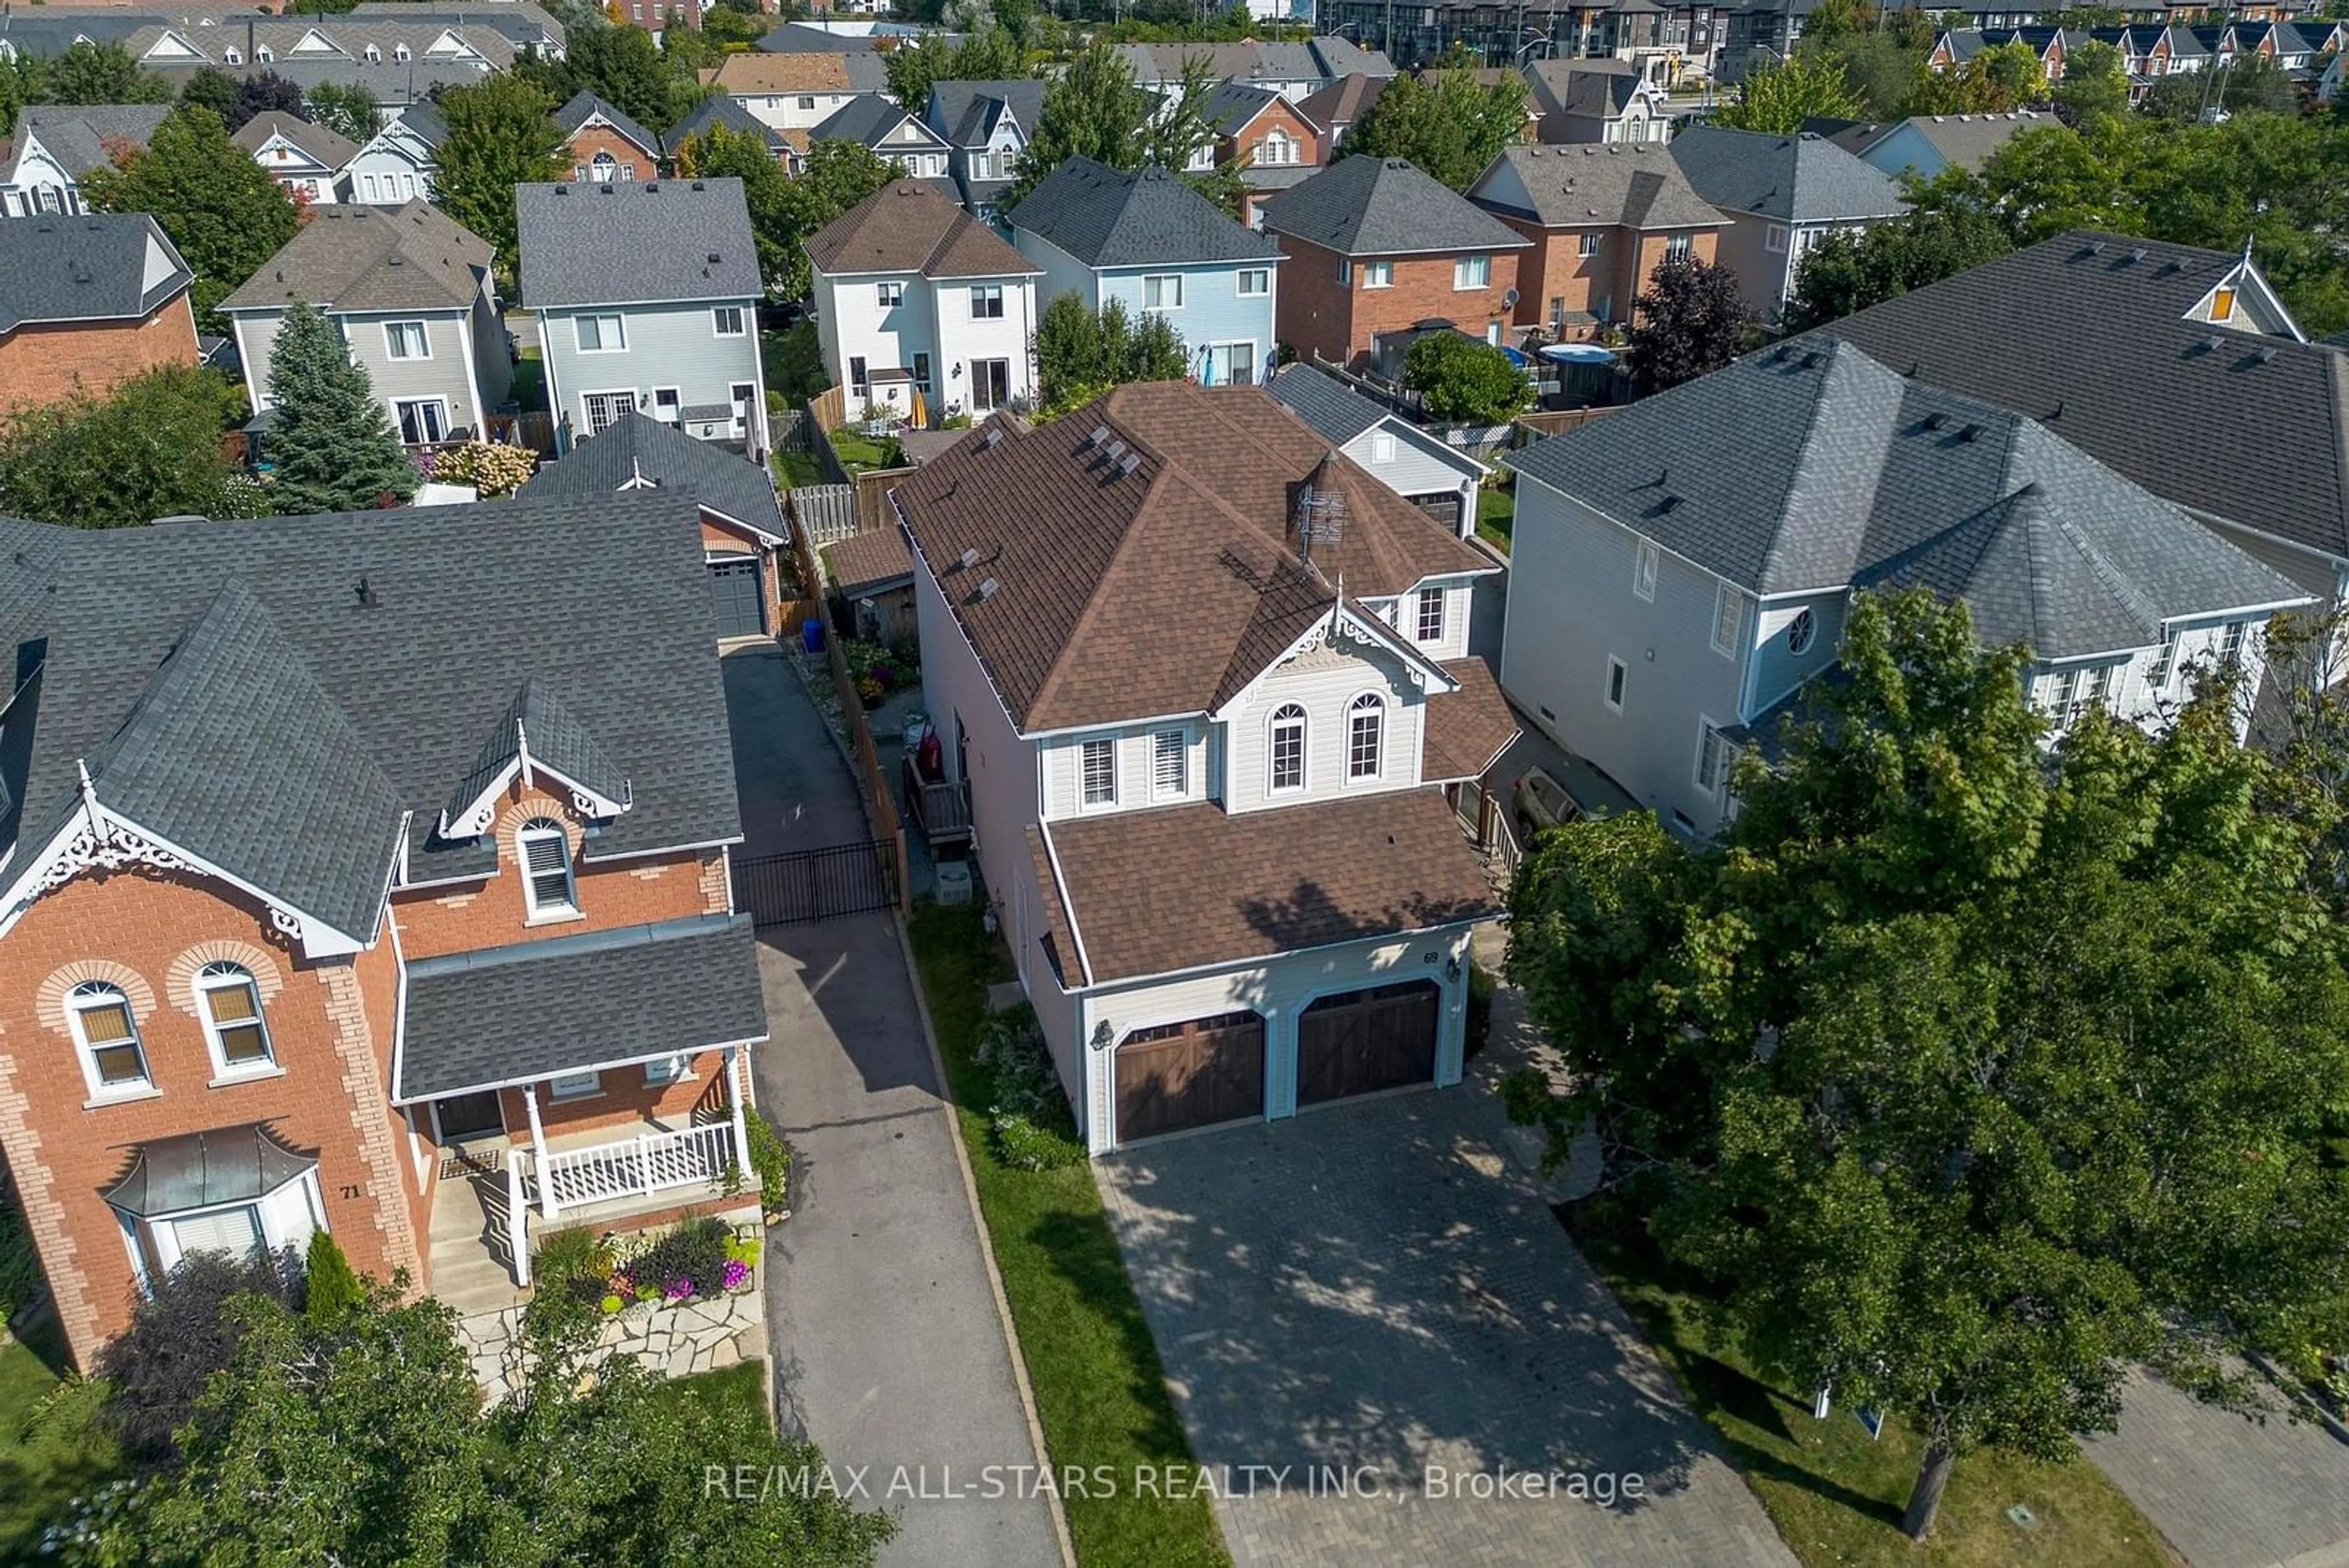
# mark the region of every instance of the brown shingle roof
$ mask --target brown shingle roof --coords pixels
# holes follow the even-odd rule
[[[1471,200],[1492,211],[1522,213],[1548,228],[1623,225],[1643,230],[1679,228],[1720,228],[1726,221],[1719,211],[1698,195],[1664,146],[1640,142],[1552,146],[1523,145],[1508,147],[1471,189]],[[1516,176],[1532,205],[1530,212],[1500,199],[1496,188],[1506,183],[1505,171]]]
[[[1481,657],[1447,661],[1443,668],[1461,684],[1457,692],[1431,694],[1426,703],[1422,777],[1437,783],[1481,776],[1521,732],[1498,688],[1489,665]]]
[[[912,573],[911,555],[901,529],[894,525],[865,531],[827,547],[823,555],[837,589],[844,594],[910,579]]]
[[[1429,576],[1492,570],[1490,561],[1369,477],[1257,388],[1205,389],[1184,381],[1123,386],[1094,404],[1033,431],[966,441],[917,471],[893,493],[916,545],[1019,725],[1040,731],[1146,716],[1206,711],[1235,693],[1333,605],[1340,579],[1350,598],[1397,596]],[[1319,574],[1301,564],[1293,525],[1299,485],[1326,461],[1325,483],[1347,500],[1343,539],[1314,547]]]
[[[319,207],[292,240],[222,302],[222,309],[281,307],[294,298],[335,310],[458,309],[470,307],[492,263],[492,248],[420,197],[394,211],[343,202]]]
[[[817,269],[828,274],[916,271],[932,277],[1036,275],[1040,269],[935,189],[914,180],[897,180],[862,202],[803,243]]]
[[[1207,803],[1051,822],[1045,830],[1059,867],[1057,888],[1049,860],[1038,864],[1054,942],[1061,925],[1049,916],[1065,895],[1087,974],[1063,961],[1064,979],[1097,984],[1229,961],[1254,960],[1364,938],[1422,930],[1497,914],[1500,906],[1439,791],[1413,788],[1235,815]]]
[[[1298,111],[1310,123],[1324,131],[1349,126],[1361,118],[1378,99],[1389,78],[1357,74],[1345,77],[1313,93],[1297,105]]]
[[[746,53],[729,56],[718,67],[699,73],[703,81],[712,83],[730,94],[783,93],[842,93],[853,91],[844,55],[810,52],[781,54]]]

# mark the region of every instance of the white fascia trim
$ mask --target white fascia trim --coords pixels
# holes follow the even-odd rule
[[[1081,979],[1081,990],[1092,986],[1092,971],[1073,902],[1066,896],[1066,882],[1049,821],[1040,821],[1038,826],[1054,877],[1053,898],[1061,906],[1068,924]]]
[[[2191,621],[2214,620],[2235,620],[2250,615],[2276,613],[2318,602],[2318,595],[2304,592],[2297,597],[2220,609],[2189,611],[2162,618],[2161,626],[2168,627]]]
[[[672,856],[709,849],[727,849],[745,843],[745,836],[739,833],[727,837],[604,855],[592,854],[583,849],[582,859],[590,865],[605,865],[658,857]]]
[[[180,860],[188,869],[228,884],[263,904],[278,929],[301,943],[305,955],[310,958],[341,957],[357,953],[370,945],[369,940],[345,932],[114,811],[91,796],[35,859],[27,863],[0,895],[0,937],[4,937],[39,898],[34,885],[61,864],[78,830],[87,829],[101,838],[106,829],[116,829]]]
[[[632,807],[632,788],[627,799],[611,800],[531,754],[525,725],[517,721],[516,755],[462,812],[453,816],[444,808],[436,828],[440,837],[457,840],[479,836],[489,829],[497,801],[518,776],[527,784],[535,784],[538,774],[561,784],[572,795],[570,804],[585,816],[605,819],[622,815]]]
[[[683,1054],[698,1054],[715,1050],[744,1049],[768,1042],[772,1035],[763,1033],[758,1035],[677,1049],[643,1053],[616,1059],[582,1062],[563,1069],[561,1074],[542,1073],[439,1091],[429,1095],[408,1096],[396,1080],[388,1097],[394,1106],[427,1104],[440,1098],[549,1082],[553,1076],[589,1071],[596,1072],[635,1066]]]
[[[781,548],[789,542],[784,537],[763,529],[758,524],[720,511],[705,504],[700,504],[701,511],[718,525],[740,528],[750,533],[761,544],[773,548]]]
[[[1445,932],[1472,931],[1482,919],[1473,919],[1384,933],[1360,934],[1307,947],[1284,949],[1280,952],[1252,959],[1224,961],[1177,970],[1116,979],[1090,985],[1083,993],[1087,1000],[1100,1000],[1128,988],[1142,988],[1219,972],[1244,972],[1266,970],[1280,960],[1364,942],[1395,943],[1411,941]]]
[[[1364,640],[1376,642],[1422,671],[1418,683],[1428,695],[1451,693],[1459,691],[1459,683],[1441,665],[1402,639],[1398,632],[1379,618],[1341,600],[1335,607],[1336,618],[1357,628]],[[1330,617],[1320,617],[1270,661],[1227,703],[1206,715],[1210,722],[1226,722],[1240,708],[1251,701],[1258,688],[1276,668],[1297,655],[1308,644],[1330,633]]]
[[[1074,734],[1097,735],[1104,729],[1121,729],[1185,722],[1196,720],[1211,721],[1213,716],[1202,711],[1186,711],[1030,732],[1018,732],[1023,740],[1050,740]]]
[[[393,908],[388,900],[381,918],[383,929],[388,932],[395,962],[396,991],[391,1062],[386,1088],[388,1100],[399,1080],[404,1059],[406,1038],[406,1013],[409,988],[408,964],[398,933]]]
[[[629,310],[678,306],[712,307],[738,306],[747,308],[753,306],[760,301],[756,295],[736,296],[729,294],[688,298],[593,302],[551,302],[533,307],[540,311],[564,315],[624,313]],[[625,348],[616,352],[630,352]]]
[[[1391,413],[1371,428],[1374,431],[1389,430],[1426,453],[1454,467],[1465,465],[1461,472],[1472,474],[1480,481],[1494,472],[1494,467],[1467,453],[1438,441]]]

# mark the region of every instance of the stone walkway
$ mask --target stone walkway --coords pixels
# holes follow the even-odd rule
[[[2118,1430],[2085,1444],[2087,1454],[2147,1517],[2193,1568],[2349,1568],[2349,1448],[2321,1427],[2272,1416],[2264,1425],[2200,1404],[2150,1376],[2139,1376],[2127,1389]]]
[[[1794,1562],[1761,1508],[1548,1210],[1560,1183],[1536,1181],[1511,1150],[1492,1081],[1516,1061],[1513,1016],[1503,1010],[1490,1047],[1458,1089],[1406,1093],[1129,1150],[1101,1162],[1100,1183],[1198,1459],[1247,1484],[1246,1466],[1289,1467],[1286,1482],[1217,1501],[1218,1517],[1237,1564],[1428,1563],[1448,1568],[1790,1568]],[[1457,1493],[1530,1471],[1566,1495],[1485,1500]]]
[[[746,1292],[671,1306],[647,1303],[605,1319],[599,1336],[597,1355],[617,1352],[633,1356],[664,1377],[677,1377],[726,1367],[766,1354],[763,1294],[755,1287]],[[459,1319],[458,1333],[466,1347],[476,1380],[492,1404],[512,1392],[514,1348],[523,1308],[516,1306]]]

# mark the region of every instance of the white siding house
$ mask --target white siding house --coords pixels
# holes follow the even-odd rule
[[[1749,359],[1513,456],[1519,481],[1500,680],[1513,701],[1556,741],[1588,760],[1684,836],[1709,836],[1731,806],[1728,773],[1741,748],[1773,749],[1780,717],[1801,704],[1806,685],[1834,668],[1853,593],[1920,587],[1967,604],[1985,644],[2032,648],[2028,698],[2049,718],[2051,741],[2094,706],[2136,724],[2164,723],[2186,697],[2197,665],[2230,664],[2257,690],[2268,618],[2313,597],[2025,418],[1913,382],[1846,344],[1800,342]]]
[[[984,878],[1091,1150],[1399,1087],[1457,1083],[1464,1058],[1467,937],[1495,902],[1451,805],[1516,733],[1487,670],[1464,653],[1469,591],[1491,564],[1362,475],[1255,389],[1208,389],[1175,381],[1127,387],[1046,427],[964,441],[894,493],[913,550],[925,691],[951,776],[968,788]],[[1186,602],[1182,617],[1124,615],[1146,569],[1153,600]]]

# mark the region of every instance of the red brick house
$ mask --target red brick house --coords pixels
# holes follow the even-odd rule
[[[1237,164],[1246,190],[1239,219],[1251,228],[1261,228],[1261,203],[1278,192],[1296,187],[1317,172],[1329,155],[1323,132],[1279,92],[1235,81],[1219,83],[1206,97],[1201,111],[1216,136],[1212,156],[1216,165]]]
[[[555,119],[565,133],[565,149],[572,164],[572,180],[581,182],[598,183],[657,179],[662,151],[658,136],[593,93],[582,90],[556,111]]]
[[[101,396],[124,380],[167,365],[194,366],[199,354],[188,295],[192,273],[150,216],[140,214],[42,214],[0,222],[0,411],[59,400],[78,390]]]
[[[1286,258],[1277,306],[1276,334],[1293,352],[1392,376],[1411,339],[1428,330],[1449,327],[1500,345],[1513,340],[1519,256],[1531,242],[1404,160],[1356,157],[1342,160],[1265,204],[1263,227],[1277,238]]]
[[[139,1289],[192,1251],[302,1246],[328,1229],[360,1271],[426,1289],[486,1262],[482,1216],[497,1250],[527,1260],[529,1231],[588,1205],[656,1207],[707,1199],[730,1165],[747,1170],[745,1049],[767,1034],[750,919],[731,913],[729,852],[741,834],[694,504],[652,493],[502,504],[492,530],[469,507],[420,510],[388,530],[380,513],[87,532],[0,520],[16,569],[0,587],[0,619],[18,673],[0,725],[1,831],[12,845],[0,903],[0,1140],[75,1358],[83,1365],[126,1321]],[[471,1208],[455,1227],[431,1222],[448,1204]]]
[[[1470,188],[1469,198],[1531,243],[1518,261],[1519,298],[1513,320],[1557,342],[1588,341],[1634,319],[1633,303],[1662,261],[1677,254],[1714,262],[1721,231],[1729,221],[1694,192],[1666,148],[1657,143],[1616,143],[1571,146],[1518,146],[1506,149]]]

